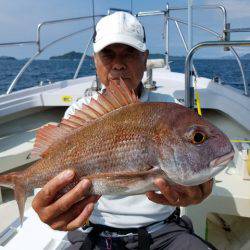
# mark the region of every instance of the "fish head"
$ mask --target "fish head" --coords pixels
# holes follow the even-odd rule
[[[169,136],[169,130],[168,131],[168,136],[163,137],[162,152],[161,150],[162,158],[161,169],[165,172],[170,180],[178,184],[188,186],[198,185],[207,181],[212,178],[226,167],[229,162],[233,159],[234,151],[232,144],[226,135],[216,127],[187,108],[184,107],[179,110],[179,115],[177,109],[176,119],[172,119],[172,123],[167,125],[172,128]]]

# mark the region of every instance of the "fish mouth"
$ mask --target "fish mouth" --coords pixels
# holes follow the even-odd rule
[[[199,185],[211,179],[225,168],[229,162],[233,159],[234,155],[234,150],[231,151],[231,152],[222,156],[218,157],[210,162],[209,166],[208,168],[201,171],[197,175],[193,175],[192,178],[180,181],[175,183],[186,186],[192,186]]]
[[[234,150],[231,151],[231,152],[227,154],[217,158],[211,161],[209,167],[214,168],[219,168],[219,167],[227,165],[232,159],[233,161],[234,155]]]
[[[234,150],[231,151],[231,152],[227,154],[222,156],[215,159],[210,162],[209,168],[212,169],[211,177],[213,177],[223,170],[232,159],[233,161],[234,155]]]

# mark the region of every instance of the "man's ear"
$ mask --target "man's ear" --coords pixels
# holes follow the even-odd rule
[[[95,64],[96,60],[95,56],[96,56],[94,52],[91,56],[91,57]]]

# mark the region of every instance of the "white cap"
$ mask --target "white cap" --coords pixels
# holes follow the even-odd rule
[[[95,53],[97,53],[107,46],[112,44],[117,43],[125,44],[131,46],[140,51],[144,52],[146,49],[146,41],[144,29],[142,25],[137,18],[130,14],[126,12],[116,12],[104,17],[97,23],[96,28],[96,33],[94,38],[93,47]]]

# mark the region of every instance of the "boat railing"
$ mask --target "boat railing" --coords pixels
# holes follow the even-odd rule
[[[243,41],[209,41],[200,43],[194,46],[189,52],[186,58],[185,65],[185,106],[192,108],[194,107],[194,89],[192,81],[192,76],[193,74],[191,66],[192,65],[191,61],[195,52],[202,48],[209,47],[223,47],[244,46],[250,46],[250,40],[247,40]],[[249,89],[245,88],[245,94],[248,95],[248,90]]]
[[[106,15],[94,15],[94,12],[92,16],[87,16],[72,18],[62,19],[58,20],[46,21],[38,25],[37,30],[37,36],[36,41],[30,41],[6,43],[0,43],[0,47],[6,46],[29,45],[37,45],[37,50],[33,56],[26,62],[10,85],[6,93],[7,94],[11,93],[13,89],[29,65],[43,52],[49,47],[63,40],[73,36],[82,32],[89,31],[94,28],[95,24],[95,18],[99,18]],[[181,29],[180,25],[188,25],[188,22],[175,17],[171,15],[173,12],[187,10],[187,7],[171,7],[167,4],[164,10],[157,11],[137,12],[136,17],[158,16],[160,15],[164,17],[164,31],[165,53],[165,59],[167,67],[169,67],[170,50],[169,37],[169,23],[174,22],[177,32],[181,39],[184,48],[187,54],[189,53],[189,49],[183,33]],[[42,39],[41,32],[42,28],[46,26],[61,23],[78,21],[85,19],[93,19],[93,25],[63,36],[47,44],[42,47],[41,44]],[[191,8],[198,9],[219,10],[222,15],[222,21],[223,29],[221,33],[203,25],[192,23],[192,27],[196,28],[209,33],[216,37],[220,41],[230,41],[230,33],[235,32],[250,32],[250,28],[230,29],[230,25],[227,21],[227,13],[225,7],[221,5],[195,5]],[[224,46],[224,50],[230,50],[236,59],[239,66],[242,77],[244,88],[244,94],[248,96],[248,87],[243,67],[239,56],[237,52],[234,47],[227,45],[229,46]],[[73,79],[77,78],[82,65],[86,56],[86,54],[91,44],[94,32],[92,32],[86,47],[81,58],[74,75]],[[198,74],[197,71],[192,63],[192,72],[197,78]],[[114,11],[119,11],[124,9],[110,8],[108,14],[112,13]]]
[[[77,78],[81,67],[91,43],[93,37],[94,31],[94,25],[92,25],[60,37],[57,39],[43,46],[41,46],[42,37],[41,32],[42,28],[46,26],[61,23],[71,22],[88,19],[93,19],[93,16],[84,16],[82,17],[71,18],[48,21],[47,21],[40,23],[37,27],[37,37],[36,41],[24,41],[18,42],[0,43],[0,47],[21,46],[28,45],[32,45],[37,47],[37,50],[31,57],[24,65],[11,83],[7,90],[6,94],[10,94],[25,71],[35,59],[50,47],[59,42],[63,40],[83,32],[92,30],[91,35],[83,54],[78,65],[73,78]],[[103,15],[95,15],[94,18],[99,18],[105,16]]]
[[[164,16],[164,27],[165,49],[165,59],[167,67],[169,67],[170,50],[169,39],[169,25],[170,21],[174,22],[177,32],[181,39],[184,48],[187,54],[190,53],[183,33],[181,29],[180,24],[184,25],[188,25],[188,22],[172,16],[170,14],[174,12],[179,11],[187,10],[189,7],[170,7],[167,3],[166,10],[156,11],[139,12],[137,15],[138,17],[155,16],[160,16],[158,15]],[[221,33],[218,32],[208,27],[194,23],[191,25],[193,28],[197,28],[214,36],[220,41],[230,41],[230,33],[235,32],[250,32],[250,28],[242,28],[230,29],[230,25],[227,21],[227,12],[225,7],[221,5],[193,5],[192,8],[195,9],[220,10],[223,19],[222,22],[223,29]],[[244,88],[244,95],[249,96],[248,89],[248,85],[246,81],[245,73],[239,56],[237,52],[233,46],[225,46],[224,49],[226,51],[230,50],[236,59],[241,72],[242,80]],[[192,75],[198,76],[197,70],[195,68],[192,63]]]

